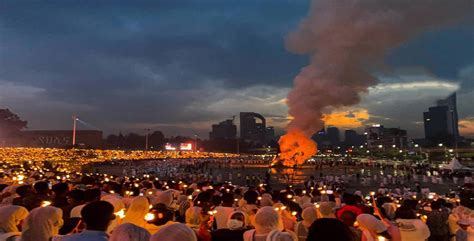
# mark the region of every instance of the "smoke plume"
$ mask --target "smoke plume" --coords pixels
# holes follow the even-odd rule
[[[322,120],[324,113],[328,113],[337,108],[357,104],[360,100],[361,94],[367,91],[369,87],[377,84],[378,80],[371,74],[382,66],[384,58],[388,51],[423,32],[433,30],[455,23],[473,11],[473,5],[471,0],[313,0],[308,16],[302,20],[297,29],[288,35],[286,41],[287,49],[295,53],[310,55],[310,64],[303,68],[294,80],[294,88],[289,92],[287,100],[289,111],[289,115],[293,118],[287,128],[288,133],[280,139],[279,143],[284,157],[295,157],[296,162],[300,163],[315,153],[317,148],[308,148],[314,152],[308,153],[308,149],[299,149],[308,143],[310,135],[321,129],[324,125]]]

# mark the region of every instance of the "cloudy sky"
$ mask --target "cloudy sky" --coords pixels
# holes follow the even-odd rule
[[[261,112],[281,133],[288,120],[285,98],[292,85],[293,78],[308,62],[308,56],[294,54],[285,49],[284,37],[308,14],[309,0],[248,0],[140,1],[33,1],[3,0],[0,4],[0,108],[10,108],[29,122],[29,129],[71,129],[71,116],[76,113],[85,122],[80,124],[82,129],[99,128],[107,134],[120,131],[144,133],[145,128],[162,131],[167,135],[191,135],[197,132],[201,138],[207,138],[211,124],[235,116],[241,111]],[[461,134],[474,137],[474,45],[473,17],[456,25],[425,33],[386,54],[386,65],[375,73],[381,82],[362,97],[363,101],[357,106],[340,110],[327,118],[327,124],[347,128],[359,128],[372,123],[407,129],[412,137],[423,137],[422,113],[438,99],[458,90],[458,110],[461,121]]]

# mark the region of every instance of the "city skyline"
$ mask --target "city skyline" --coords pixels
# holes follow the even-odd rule
[[[176,4],[171,1],[124,3],[109,5],[101,3],[57,5],[52,1],[39,4],[28,1],[4,1],[5,13],[0,16],[0,34],[3,40],[0,49],[0,108],[9,108],[29,122],[29,129],[72,129],[71,116],[77,114],[91,126],[80,126],[84,129],[92,127],[103,130],[106,134],[122,132],[141,132],[145,129],[161,130],[167,135],[182,135],[207,137],[212,125],[244,111],[261,113],[280,135],[288,120],[285,99],[297,72],[308,63],[307,57],[291,53],[285,49],[284,38],[308,12],[308,2],[279,1],[232,1],[190,1],[185,4]],[[374,71],[380,82],[363,95],[361,104],[345,109],[339,109],[325,119],[327,126],[335,126],[341,129],[360,129],[375,123],[407,130],[410,137],[423,137],[423,111],[457,90],[460,135],[474,136],[474,111],[470,104],[473,99],[474,54],[472,18],[456,25],[427,32],[391,51],[386,58],[387,67]]]

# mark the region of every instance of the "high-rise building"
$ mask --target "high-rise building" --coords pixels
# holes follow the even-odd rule
[[[225,139],[235,139],[236,137],[237,132],[237,128],[233,121],[233,119],[229,119],[216,124],[212,125],[212,130],[209,134],[209,138],[212,140]]]
[[[266,143],[268,143],[274,141],[275,141],[275,132],[274,127],[270,126],[266,128],[266,134],[265,139]]]
[[[365,144],[367,139],[366,136],[366,135],[359,134],[354,130],[346,130],[344,134],[344,143],[346,147],[355,146],[360,146]]]
[[[407,147],[407,134],[406,130],[403,130],[399,128],[386,128],[380,125],[373,125],[366,128],[367,136],[367,146],[369,149],[382,148],[392,148],[394,147],[402,149]]]
[[[317,143],[318,149],[322,150],[325,149],[332,149],[333,147],[331,142],[329,139],[325,128],[323,127],[322,129],[314,134],[313,133],[312,140],[313,140]]]
[[[330,142],[332,146],[338,146],[340,143],[340,136],[339,129],[336,127],[328,127],[326,131],[327,137]]]
[[[266,127],[266,121],[264,117],[260,114],[252,112],[240,112],[240,138],[245,141],[250,141],[263,144],[265,143],[266,135],[267,132]]]
[[[441,143],[454,146],[458,142],[459,138],[458,117],[456,103],[456,92],[444,99],[438,100],[437,102],[437,106],[429,108],[428,112],[423,112],[424,122],[425,138],[431,145],[435,145]]]

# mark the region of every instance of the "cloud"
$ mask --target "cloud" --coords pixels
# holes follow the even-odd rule
[[[461,135],[466,136],[474,137],[474,117],[467,117],[469,118],[461,119],[459,121],[459,130]]]
[[[71,115],[76,114],[86,121],[108,133],[138,131],[144,126],[155,126],[168,134],[190,135],[198,131],[201,137],[207,135],[211,125],[245,110],[259,112],[267,116],[269,123],[281,130],[288,123],[286,96],[294,77],[307,62],[307,58],[289,53],[284,48],[284,36],[307,12],[309,2],[283,0],[263,1],[242,0],[238,1],[211,0],[207,1],[192,0],[183,2],[166,0],[105,3],[101,2],[89,3],[69,1],[67,3],[5,0],[1,2],[4,10],[0,16],[0,108],[8,107],[28,121],[31,129],[71,129]],[[389,90],[390,84],[436,81],[450,83],[461,81],[461,91],[472,84],[472,54],[465,46],[470,46],[470,40],[463,44],[464,30],[448,33],[453,38],[460,38],[454,45],[463,46],[465,52],[456,52],[457,56],[447,61],[445,55],[433,56],[447,63],[435,68],[395,70],[380,79],[386,86],[364,97],[364,103],[356,108],[369,110],[371,121],[385,121],[391,125],[404,126],[421,118],[421,113],[436,99],[447,95],[447,89],[420,86],[416,89]],[[459,96],[460,116],[472,116],[472,92],[467,91]],[[417,45],[402,47],[405,54],[397,55],[400,63],[407,63],[424,49]],[[451,42],[436,35],[428,39],[438,47]],[[438,71],[445,66],[456,74],[438,76]],[[450,65],[465,56],[469,57],[471,62],[461,65]],[[378,116],[392,120],[374,119]],[[421,65],[410,62],[409,66]]]
[[[366,109],[352,109],[350,110],[333,112],[329,114],[324,115],[323,120],[326,126],[334,126],[339,128],[348,129],[355,129],[363,127],[368,123],[366,123],[370,118],[369,111]]]
[[[429,80],[427,81],[414,82],[404,83],[386,83],[388,84],[381,83],[374,87],[369,88],[370,94],[380,94],[385,92],[404,91],[417,90],[421,89],[428,90],[444,90],[454,92],[458,90],[460,86],[458,83],[454,83],[446,81],[434,80]]]

